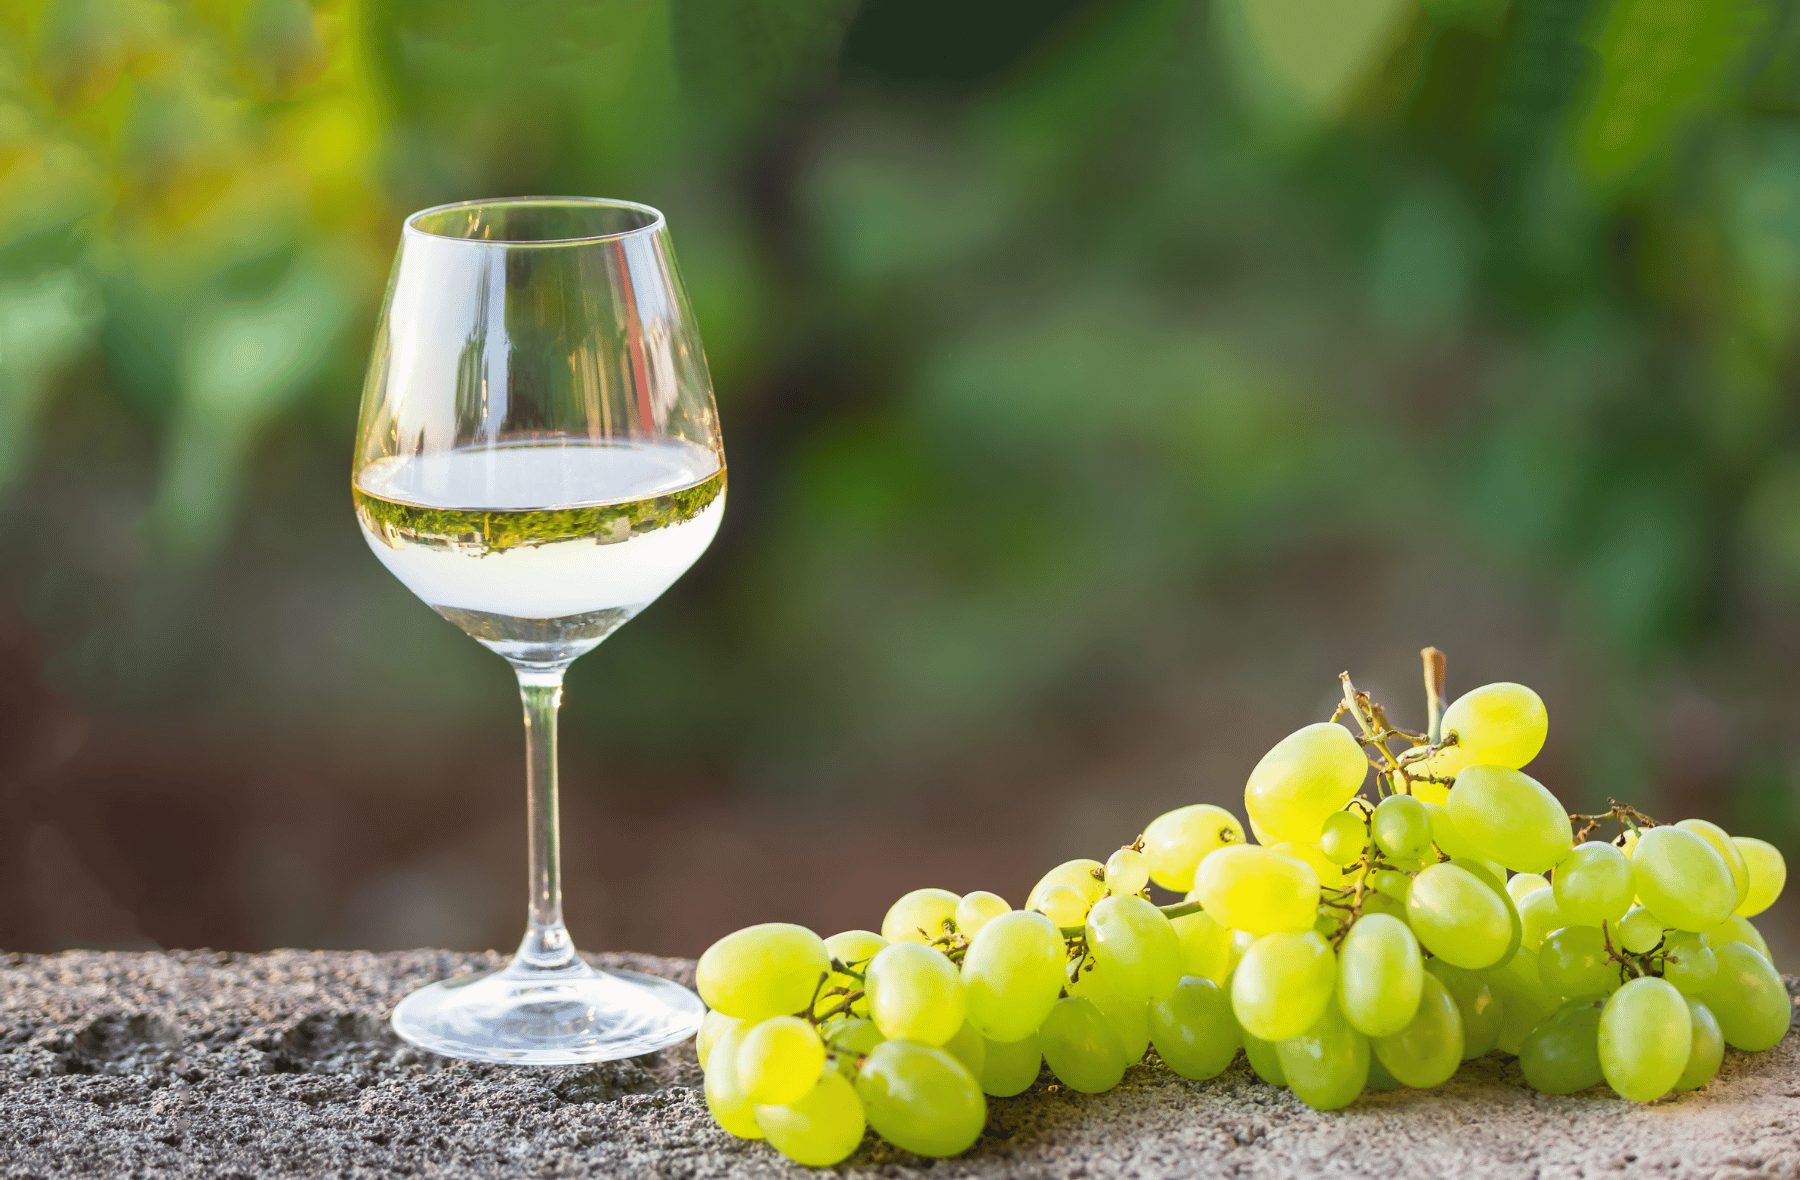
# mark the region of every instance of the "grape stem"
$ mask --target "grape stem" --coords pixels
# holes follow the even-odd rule
[[[1584,842],[1606,821],[1617,821],[1621,827],[1621,835],[1625,831],[1637,831],[1643,828],[1658,826],[1658,822],[1631,805],[1609,798],[1609,810],[1603,813],[1591,814],[1570,813],[1569,817],[1572,822],[1579,822],[1583,825],[1575,835],[1576,843]]]
[[[1438,649],[1429,646],[1421,650],[1428,711],[1427,739],[1430,745],[1436,746],[1442,738],[1441,728],[1446,677],[1447,657]]]

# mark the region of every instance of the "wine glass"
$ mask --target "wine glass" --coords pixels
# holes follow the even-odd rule
[[[521,689],[527,745],[530,881],[528,931],[508,966],[485,975],[444,980],[406,996],[391,1017],[398,1035],[439,1055],[543,1066],[638,1056],[685,1038],[697,1029],[704,1009],[691,991],[669,980],[590,967],[577,955],[561,917],[555,724],[565,669],[653,601],[701,555],[717,531],[725,500],[726,469],[707,364],[661,213],[642,204],[587,198],[519,198],[451,204],[419,212],[406,219],[363,390],[352,482],[354,504],[366,539],[380,561],[425,603],[513,665]]]

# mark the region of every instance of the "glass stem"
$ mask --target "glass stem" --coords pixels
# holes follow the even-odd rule
[[[578,959],[562,918],[557,777],[557,717],[560,704],[564,666],[514,664],[521,690],[527,751],[530,880],[529,929],[520,946],[515,964],[539,970],[553,970],[571,965]]]

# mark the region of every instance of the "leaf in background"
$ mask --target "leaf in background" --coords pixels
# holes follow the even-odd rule
[[[827,84],[834,75],[838,52],[859,0],[671,0],[671,19],[677,69],[685,95],[713,123],[731,132],[756,123],[778,105]]]
[[[1464,318],[1473,294],[1482,242],[1482,227],[1458,193],[1446,184],[1423,182],[1405,188],[1384,219],[1377,238],[1370,273],[1371,308],[1379,321],[1409,334],[1425,335],[1453,330]]]
[[[1252,109],[1276,130],[1293,132],[1328,122],[1343,112],[1358,88],[1378,70],[1396,47],[1417,10],[1417,0],[1221,0],[1215,6],[1222,47],[1244,97]]]

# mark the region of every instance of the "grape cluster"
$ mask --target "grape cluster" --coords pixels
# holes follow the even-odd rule
[[[1785,862],[1775,847],[1695,819],[1664,826],[1622,803],[1599,815],[1572,815],[1523,769],[1543,746],[1549,720],[1539,695],[1519,684],[1486,684],[1441,709],[1442,656],[1426,649],[1428,730],[1403,731],[1344,677],[1344,701],[1330,721],[1306,726],[1279,742],[1251,771],[1244,797],[1253,844],[1230,812],[1202,803],[1164,814],[1106,861],[1072,860],[1046,873],[1018,911],[994,893],[919,889],[895,901],[877,933],[855,929],[824,939],[800,926],[771,922],[719,940],[698,960],[698,990],[710,1008],[697,1039],[708,1105],[721,1127],[812,1166],[835,1164],[856,1149],[867,1129],[921,1156],[953,1156],[974,1144],[986,1121],[987,1098],[1021,1094],[1048,1068],[1056,1083],[1082,1093],[1109,1090],[1153,1045],[1164,1066],[1190,1080],[1219,1075],[1242,1049],[1255,1073],[1322,1111],[1347,1106],[1366,1088],[1435,1087],[1466,1061],[1496,1050],[1516,1056],[1527,1084],[1545,1093],[1566,1094],[1605,1082],[1624,1098],[1643,1102],[1702,1086],[1718,1071],[1725,1047],[1766,1050],[1788,1032],[1791,1001],[1750,918],[1770,906],[1785,884]],[[1162,908],[1150,901],[1150,884],[1186,897]],[[1588,839],[1616,821],[1616,839]],[[1375,802],[1362,794],[1373,770]]]

